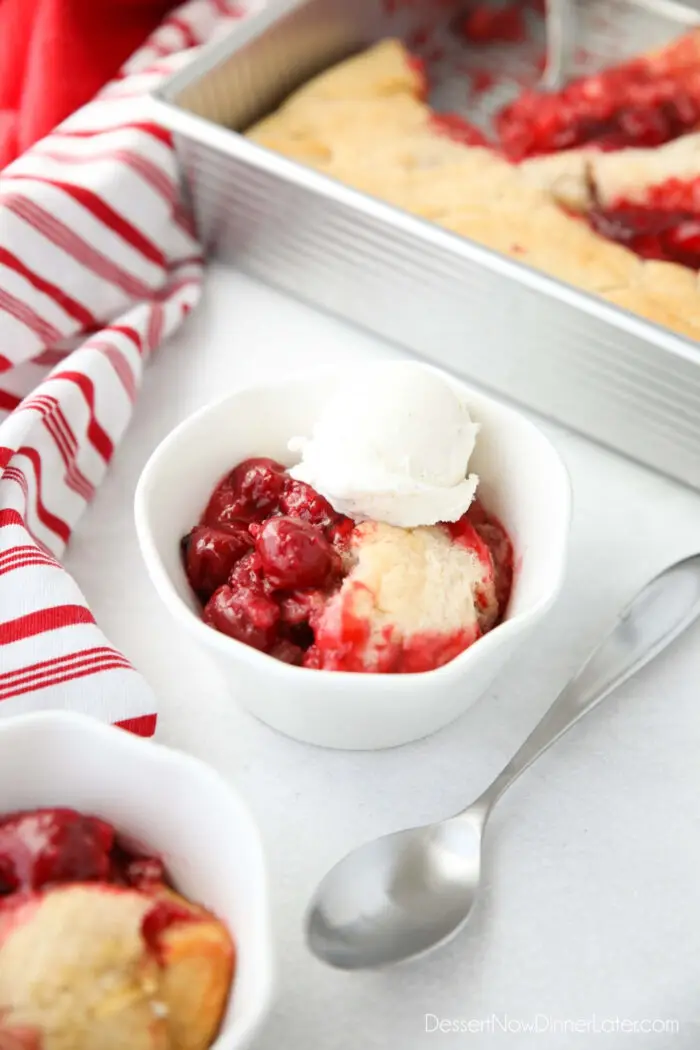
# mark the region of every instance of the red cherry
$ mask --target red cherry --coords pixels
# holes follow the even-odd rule
[[[342,554],[347,552],[350,548],[351,538],[355,527],[355,523],[352,519],[340,516],[338,520],[329,526],[327,530],[327,537],[337,551]]]
[[[278,501],[286,480],[285,468],[276,461],[263,457],[246,460],[233,469],[218,485],[211,496],[202,519],[202,524],[220,528],[243,521],[261,520],[278,511]]]
[[[183,541],[183,547],[186,571],[190,584],[201,600],[206,601],[216,589],[226,583],[235,563],[252,548],[253,540],[244,525],[228,526],[226,531],[205,526],[196,526]]]
[[[237,526],[245,520],[243,506],[233,490],[227,477],[214,489],[202,518],[202,524],[218,529],[224,530],[231,525]]]
[[[281,464],[265,457],[243,461],[220,482],[210,500],[201,526],[188,537],[184,552],[193,562],[189,576],[206,604],[202,618],[211,627],[289,663],[300,664],[313,641],[314,626],[330,592],[335,589],[343,574],[342,554],[348,549],[354,522],[335,512],[329,503],[308,484],[289,478]],[[212,532],[217,540],[211,545]],[[224,556],[231,550],[231,560]]]
[[[259,519],[270,516],[276,509],[286,478],[285,468],[279,463],[267,457],[250,458],[238,465],[231,473],[229,478],[232,489],[254,516]]]
[[[322,585],[330,573],[334,563],[332,549],[322,532],[303,520],[290,517],[271,518],[264,524],[256,539],[256,547],[267,579],[278,588],[302,588]]]
[[[287,478],[279,502],[280,509],[283,514],[293,518],[298,518],[311,524],[324,528],[334,523],[338,516],[329,503],[308,484],[291,478]]]
[[[287,639],[283,638],[276,642],[270,650],[270,655],[281,661],[292,665],[301,666],[304,659],[304,650],[299,646]]]
[[[38,890],[47,884],[104,879],[108,879],[110,872],[110,854],[114,841],[114,832],[110,825],[96,818],[82,815],[68,808],[19,813],[5,818],[0,825],[0,894],[25,890]]]
[[[233,568],[227,581],[235,591],[245,590],[268,597],[272,595],[275,588],[271,581],[267,580],[263,572],[261,559],[256,550],[250,550]]]
[[[203,615],[204,621],[218,631],[261,651],[268,651],[276,639],[276,628],[279,617],[279,609],[275,602],[263,595],[243,588],[237,591],[228,585],[224,585],[215,592],[205,607]]]
[[[320,589],[311,589],[307,590],[293,590],[282,598],[280,602],[281,620],[292,627],[312,622],[314,618],[318,616],[326,604],[326,595]]]

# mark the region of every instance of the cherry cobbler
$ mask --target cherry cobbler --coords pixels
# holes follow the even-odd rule
[[[207,1050],[215,1039],[228,998],[234,970],[235,948],[226,927],[212,914],[174,891],[160,859],[136,854],[117,839],[113,826],[96,817],[61,808],[16,813],[0,818],[0,1028],[31,1035],[38,1050]]]
[[[243,461],[221,480],[211,496],[201,520],[182,541],[183,560],[189,582],[202,605],[204,621],[214,629],[285,662],[308,668],[342,671],[400,673],[429,671],[451,660],[497,623],[507,606],[514,568],[511,544],[503,526],[476,500],[457,522],[406,529],[374,521],[357,522],[336,512],[327,500],[306,483],[291,477],[283,465],[266,457]]]
[[[692,32],[661,51],[580,80],[554,94],[527,92],[499,114],[492,140],[458,116],[433,113],[426,103],[426,78],[421,65],[398,40],[387,40],[314,78],[247,134],[251,139],[366,192],[692,338],[700,339],[698,276],[700,265],[700,31]]]

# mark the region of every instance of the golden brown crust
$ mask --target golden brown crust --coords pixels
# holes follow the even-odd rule
[[[233,973],[234,955],[231,943],[220,923],[213,921],[178,926],[168,931],[164,938],[164,967],[159,991],[168,1008],[167,1021],[172,1047],[178,1050],[206,1050],[214,1041],[227,1001]]]
[[[34,1027],[42,1033],[42,1050],[205,1050],[215,1038],[227,1001],[233,975],[235,952],[229,933],[220,922],[203,909],[164,889],[153,897],[138,891],[94,884],[75,884],[57,888],[0,915],[0,1013],[11,1025]],[[143,921],[158,899],[164,898],[192,914],[192,921],[176,922],[159,934],[157,954],[143,938]]]
[[[430,110],[421,99],[422,82],[401,42],[389,39],[322,74],[295,94],[278,111],[247,132],[250,139],[313,167],[345,183],[528,265],[692,338],[700,340],[700,299],[697,275],[676,264],[644,261],[627,249],[600,236],[585,223],[564,212],[559,205],[584,211],[591,205],[590,184],[591,168],[600,199],[605,203],[622,196],[633,199],[669,177],[684,179],[700,176],[700,133],[686,136],[657,150],[630,150],[606,154],[582,150],[531,160],[516,168],[489,150],[451,141],[432,123]],[[649,58],[660,67],[700,60],[700,30]]]
[[[694,132],[654,149],[629,149],[604,154],[594,149],[579,149],[557,154],[529,159],[518,167],[528,182],[546,191],[564,206],[583,211],[593,206],[592,189],[594,185],[598,201],[604,205],[609,205],[620,199],[643,201],[649,189],[673,178],[688,182],[700,176],[700,132]]]
[[[0,932],[0,1006],[9,1023],[41,1030],[43,1050],[139,1050],[170,1050],[166,1023],[152,1007],[157,998],[159,978],[157,961],[145,954],[140,925],[152,904],[136,891],[110,889],[106,894],[101,887],[76,885],[55,889],[5,915]]]
[[[295,92],[290,102],[295,105],[308,99],[323,100],[351,100],[374,99],[405,94],[418,98],[423,90],[423,78],[421,73],[414,67],[402,42],[396,39],[385,39],[371,48],[354,55],[313,78]]]
[[[213,1042],[221,1022],[233,979],[235,960],[234,944],[225,926],[211,914],[172,892],[170,897],[197,916],[197,922],[176,924],[165,930],[160,940],[161,958],[160,996],[167,1008],[167,1024],[172,1050],[206,1050]]]

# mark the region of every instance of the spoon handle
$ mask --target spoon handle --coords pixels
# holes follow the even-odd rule
[[[548,0],[546,7],[546,41],[547,57],[546,66],[539,85],[541,91],[559,91],[565,86],[570,75],[570,62],[573,43],[576,37],[574,0]]]
[[[588,712],[652,660],[695,621],[700,613],[700,553],[672,565],[647,584],[621,614],[612,630],[596,649],[580,671],[567,685],[519,750],[492,784],[474,805],[485,816],[503,793],[535,760]]]

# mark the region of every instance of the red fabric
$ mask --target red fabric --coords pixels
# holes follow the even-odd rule
[[[0,168],[5,166],[97,93],[102,86],[115,75],[124,62],[156,28],[166,13],[176,5],[174,0],[0,0]]]
[[[146,681],[102,633],[77,585],[58,562],[71,532],[105,474],[114,451],[126,431],[150,354],[173,334],[199,299],[203,274],[201,251],[180,198],[177,166],[170,133],[151,118],[143,97],[215,35],[222,34],[247,12],[238,0],[191,0],[164,18],[105,88],[0,172],[0,719],[51,708],[87,714],[142,736],[154,734],[158,701]],[[3,23],[0,41],[5,46],[10,3],[17,26],[23,9],[12,0],[0,0]],[[72,42],[98,39],[83,29],[96,24],[86,17]],[[103,12],[111,0],[79,0]],[[44,81],[49,96],[63,87],[47,76]],[[16,76],[23,65],[19,60],[11,67]],[[36,11],[49,8],[22,0]],[[78,12],[77,0],[63,7]],[[125,17],[135,8],[122,5]]]

